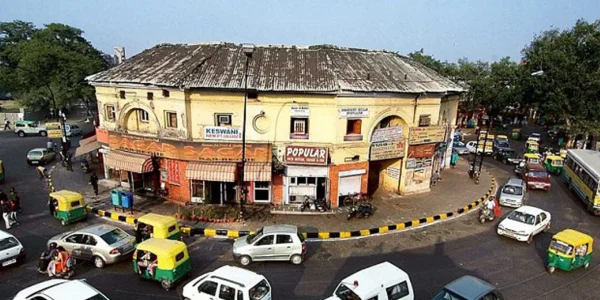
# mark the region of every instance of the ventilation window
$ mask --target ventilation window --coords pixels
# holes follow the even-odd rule
[[[169,98],[170,96],[170,91],[166,90],[162,90],[162,96],[165,98]]]
[[[121,99],[125,99],[126,97],[125,91],[119,91],[119,98]]]
[[[152,92],[148,92],[147,95],[147,100],[153,100],[153,93]]]
[[[257,100],[258,96],[258,93],[256,92],[248,92],[248,99],[253,100]]]

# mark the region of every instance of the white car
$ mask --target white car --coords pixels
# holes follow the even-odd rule
[[[535,141],[539,143],[541,139],[541,134],[539,133],[532,133],[528,138],[527,140],[530,141]]]
[[[24,248],[18,239],[12,235],[6,232],[0,230],[0,267],[7,267],[12,266],[25,261],[25,253]]]
[[[82,133],[82,129],[77,125],[73,124],[65,124],[65,130],[67,137],[70,137],[83,134]]]
[[[468,149],[470,153],[475,153],[477,146],[476,148],[477,141],[471,141],[466,144],[466,148]],[[485,150],[485,154],[492,154],[493,152],[493,148],[489,145],[491,142],[492,141],[488,141],[488,146]],[[478,150],[477,148],[477,153],[482,153],[483,149],[480,146]],[[481,144],[483,144],[483,141],[481,141]]]
[[[51,279],[31,286],[20,291],[12,300],[56,300],[60,299],[79,300],[110,300],[107,297],[83,280],[77,280]]]
[[[551,215],[549,212],[530,206],[522,206],[512,212],[498,225],[497,232],[500,235],[506,236],[521,241],[527,241],[527,243],[531,243],[535,235],[543,231],[546,231],[550,229],[551,219]]]
[[[248,270],[232,266],[224,266],[214,271],[201,275],[184,286],[182,294],[184,300],[240,299],[259,300],[272,300],[271,286],[265,277],[261,275]]]

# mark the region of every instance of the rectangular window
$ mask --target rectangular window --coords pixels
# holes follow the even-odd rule
[[[106,105],[106,116],[107,120],[111,120],[112,121],[116,120],[116,109],[115,105]]]
[[[430,126],[431,120],[431,115],[420,115],[419,120],[419,127],[425,127]]]
[[[361,129],[362,121],[359,119],[355,119],[357,120],[347,120],[347,128],[346,133],[347,135],[354,134],[361,134]]]
[[[170,96],[170,92],[167,90],[162,90],[162,96],[165,98],[169,98]]]
[[[166,127],[173,128],[177,128],[177,116],[175,112],[165,112],[166,120]]]
[[[406,296],[409,295],[409,291],[407,282],[405,281],[390,287],[386,288],[386,292],[389,300],[397,300],[401,299]]]
[[[257,100],[258,96],[258,93],[256,92],[248,92],[248,99],[251,100]]]
[[[197,203],[202,203],[205,201],[207,193],[205,183],[205,181],[193,180],[191,180],[191,192],[192,202]]]
[[[139,117],[141,122],[149,122],[149,113],[147,111],[143,110],[139,110]]]
[[[305,177],[298,177],[297,180],[298,185],[306,185],[307,183],[307,178]]]
[[[152,92],[148,92],[147,95],[147,100],[153,100],[153,93]]]
[[[231,126],[232,124],[232,114],[215,114],[215,125],[218,126]]]
[[[119,98],[121,99],[125,99],[126,97],[125,91],[119,91]]]
[[[290,138],[293,139],[308,139],[308,119],[306,118],[291,118]]]
[[[257,202],[270,202],[270,183],[268,182],[262,182],[256,181],[258,182],[254,182],[254,201]]]

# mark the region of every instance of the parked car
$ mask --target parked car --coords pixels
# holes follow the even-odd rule
[[[388,262],[384,262],[357,272],[342,280],[335,290],[332,296],[325,300],[366,299],[389,300],[414,300],[414,295],[413,288],[408,274],[396,266]]]
[[[223,299],[235,299],[237,294],[237,299],[264,300],[272,300],[271,285],[264,276],[248,270],[232,266],[224,266],[212,272],[204,274],[194,279],[184,286],[182,296],[188,300]]]
[[[541,140],[541,134],[539,133],[534,133],[530,134],[530,135],[527,140],[530,141],[535,141],[539,143]]]
[[[432,300],[447,300],[451,299],[462,300],[500,300],[504,299],[500,292],[491,284],[478,278],[467,275],[453,281],[445,286]]]
[[[73,257],[79,260],[83,260],[92,261],[97,268],[102,268],[107,264],[111,264],[126,258],[132,254],[135,249],[135,238],[119,228],[112,225],[100,224],[102,225],[94,225],[83,228],[77,231],[64,233],[51,238],[47,244],[55,243],[59,246],[63,246]]]
[[[69,137],[80,135],[82,134],[82,130],[78,125],[72,124],[65,124],[65,128],[66,136]]]
[[[27,121],[23,120],[21,121],[16,121],[15,124],[14,132],[20,137],[24,137],[27,135],[39,135],[44,137],[47,135],[47,131],[45,126],[43,126],[36,121]]]
[[[516,178],[511,178],[503,187],[500,193],[499,202],[500,205],[514,207],[520,207],[524,202],[526,191],[526,186],[524,181],[520,179]]]
[[[55,158],[56,153],[46,148],[36,148],[31,150],[30,150],[27,155],[27,163],[30,165],[35,165],[39,164],[40,165],[44,165],[54,160]]]
[[[469,150],[464,143],[456,140],[453,143],[453,148],[457,153],[457,154],[461,155],[465,154],[469,154],[470,151]]]
[[[26,254],[24,248],[18,239],[14,236],[4,231],[0,231],[0,267],[7,267],[22,263],[25,261]]]
[[[52,300],[56,299],[83,300],[110,300],[106,296],[83,280],[51,279],[28,287],[20,291],[12,300]]]
[[[551,219],[551,214],[548,212],[538,208],[530,206],[522,206],[512,212],[498,225],[497,234],[515,239],[519,241],[527,241],[527,243],[531,243],[535,235],[543,231],[546,231],[550,229]]]
[[[505,164],[517,164],[522,160],[518,158],[517,159],[515,150],[508,148],[510,149],[504,149],[496,151],[493,155],[493,158]]]
[[[291,225],[271,225],[264,227],[253,234],[239,238],[234,242],[233,249],[233,257],[242,265],[247,266],[253,261],[289,261],[297,266],[304,261],[304,256],[306,252],[306,246],[305,239],[295,226]]]

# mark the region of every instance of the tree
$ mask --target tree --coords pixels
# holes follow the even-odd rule
[[[412,52],[407,55],[412,59],[441,74],[442,75],[450,78],[456,75],[456,65],[452,63],[446,62],[448,61],[443,62],[437,59],[430,55],[425,54],[423,47],[421,50]]]
[[[53,99],[49,89],[53,92],[57,109],[68,109],[78,99],[87,100],[94,98],[94,89],[84,82],[85,76],[107,69],[107,63],[104,59],[101,52],[97,50],[82,36],[83,32],[79,29],[62,24],[48,24],[42,29],[36,29],[29,23],[18,21],[6,23],[0,23],[0,58],[7,67],[0,67],[0,83],[10,87],[17,96],[27,107],[46,109],[52,107]]]
[[[529,103],[537,105],[543,117],[561,125],[571,136],[581,134],[586,135],[591,134],[596,136],[600,135],[600,119],[598,115],[600,108],[600,21],[590,23],[579,19],[573,28],[561,31],[555,29],[547,31],[536,37],[522,52],[525,63],[523,67],[528,74],[535,74],[540,76],[530,76],[523,81],[523,91],[524,99]]]

